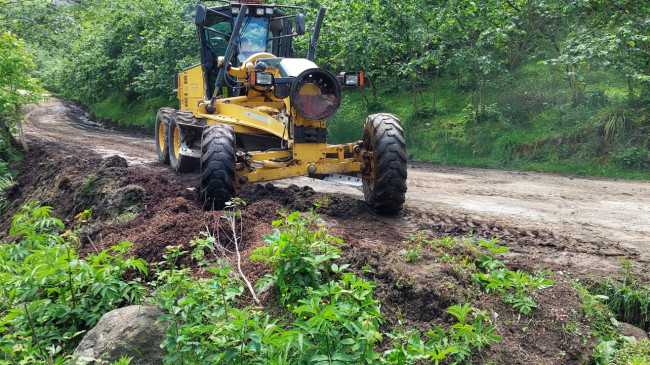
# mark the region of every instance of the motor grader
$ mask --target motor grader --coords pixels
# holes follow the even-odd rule
[[[393,114],[375,114],[367,117],[361,141],[337,145],[327,145],[327,121],[340,107],[342,89],[364,86],[363,72],[344,72],[336,76],[314,63],[315,52],[326,8],[321,8],[311,29],[307,52],[304,58],[294,57],[293,38],[306,34],[305,9],[298,6],[267,4],[261,1],[243,1],[213,1],[210,7],[201,2],[197,7],[195,19],[200,46],[200,64],[183,70],[175,79],[175,92],[180,104],[180,109],[162,108],[157,112],[155,138],[159,162],[169,164],[176,173],[200,170],[200,195],[207,208],[220,208],[246,184],[300,176],[362,184],[366,201],[379,213],[395,213],[400,211],[405,200],[406,184],[406,157],[403,133],[399,120]]]

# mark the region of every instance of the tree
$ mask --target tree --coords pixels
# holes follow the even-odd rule
[[[70,41],[70,50],[64,61],[60,79],[63,95],[87,103],[95,102],[116,93],[124,93],[129,99],[150,98],[162,95],[169,95],[173,86],[173,78],[180,69],[198,62],[198,44],[195,27],[191,20],[192,4],[196,3],[188,0],[144,0],[135,2],[120,0],[98,0],[75,12],[76,28],[71,28],[66,36]]]
[[[509,14],[499,1],[475,1],[448,0],[442,6],[437,13],[436,23],[438,34],[439,43],[446,51],[445,57],[449,70],[457,75],[457,79],[473,87],[476,112],[485,111],[487,87],[500,75],[506,72],[504,65],[504,56],[512,24],[509,18]]]
[[[26,151],[27,147],[20,128],[20,123],[22,118],[21,107],[26,104],[38,102],[42,98],[41,94],[42,90],[36,80],[28,74],[35,67],[30,55],[25,51],[23,41],[10,32],[4,31],[0,39],[0,131],[5,142],[3,146],[8,142],[10,147],[18,148],[19,144],[12,134],[12,130],[16,127],[21,131],[22,148]]]

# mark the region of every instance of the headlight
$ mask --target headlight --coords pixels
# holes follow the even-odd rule
[[[241,8],[235,6],[231,7],[231,14],[234,15],[238,15],[240,13],[240,9]],[[251,11],[251,9],[247,7],[246,14],[249,14]]]
[[[272,73],[268,72],[252,72],[251,75],[251,85],[257,85],[268,86],[273,85],[274,81],[274,76]]]
[[[265,12],[264,8],[257,8],[256,11],[256,15],[259,16],[263,16]]]
[[[343,86],[353,87],[354,86],[363,86],[364,82],[364,76],[363,72],[342,72],[337,79],[341,82]]]
[[[359,82],[359,76],[354,74],[350,75],[346,75],[345,78],[345,85],[348,86],[357,86]]]
[[[323,69],[307,69],[297,76],[290,90],[291,105],[306,119],[312,121],[318,121],[327,119],[337,111],[340,105],[341,99],[341,91],[339,83],[331,73]]]

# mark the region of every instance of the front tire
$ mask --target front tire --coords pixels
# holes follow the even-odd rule
[[[406,165],[407,159],[403,130],[397,117],[391,114],[382,113],[371,115],[367,118],[363,134],[363,149],[373,152],[372,165],[374,173],[374,178],[370,178],[367,174],[363,176],[363,187],[365,200],[370,204],[377,213],[386,214],[397,214],[401,209],[405,201],[407,172]]]
[[[221,124],[216,124],[205,127],[202,138],[201,151],[201,179],[200,196],[204,203],[204,208],[213,209],[221,209],[228,201],[236,196],[236,175],[235,168],[236,158],[235,154],[236,150],[235,134],[232,126]]]
[[[159,162],[166,164],[170,164],[169,149],[168,147],[169,143],[168,131],[171,120],[175,112],[174,108],[163,107],[158,110],[156,117],[155,133],[156,147]]]

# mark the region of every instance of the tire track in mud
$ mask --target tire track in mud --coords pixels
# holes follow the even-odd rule
[[[650,261],[650,182],[575,177],[541,173],[489,170],[417,163],[410,163],[406,210],[396,217],[383,217],[367,211],[360,189],[302,177],[274,182],[276,187],[309,186],[317,193],[333,197],[341,196],[340,203],[326,215],[330,225],[346,231],[352,237],[368,240],[406,240],[409,235],[424,232],[436,237],[444,235],[463,236],[471,232],[478,237],[498,237],[502,243],[511,247],[511,260],[521,260],[523,265],[535,265],[539,268],[566,268],[582,275],[616,274],[620,265],[617,257],[625,257],[638,263],[637,271],[647,279],[644,268]],[[39,106],[32,107],[25,119],[24,130],[28,140],[62,143],[77,149],[80,156],[86,151],[94,151],[104,156],[119,155],[133,165],[166,173],[172,181],[186,187],[198,186],[197,174],[178,175],[156,162],[155,143],[152,137],[135,137],[129,134],[105,129],[75,104],[61,99],[52,98]],[[290,206],[290,193],[283,204]],[[268,193],[271,197],[279,191]]]

